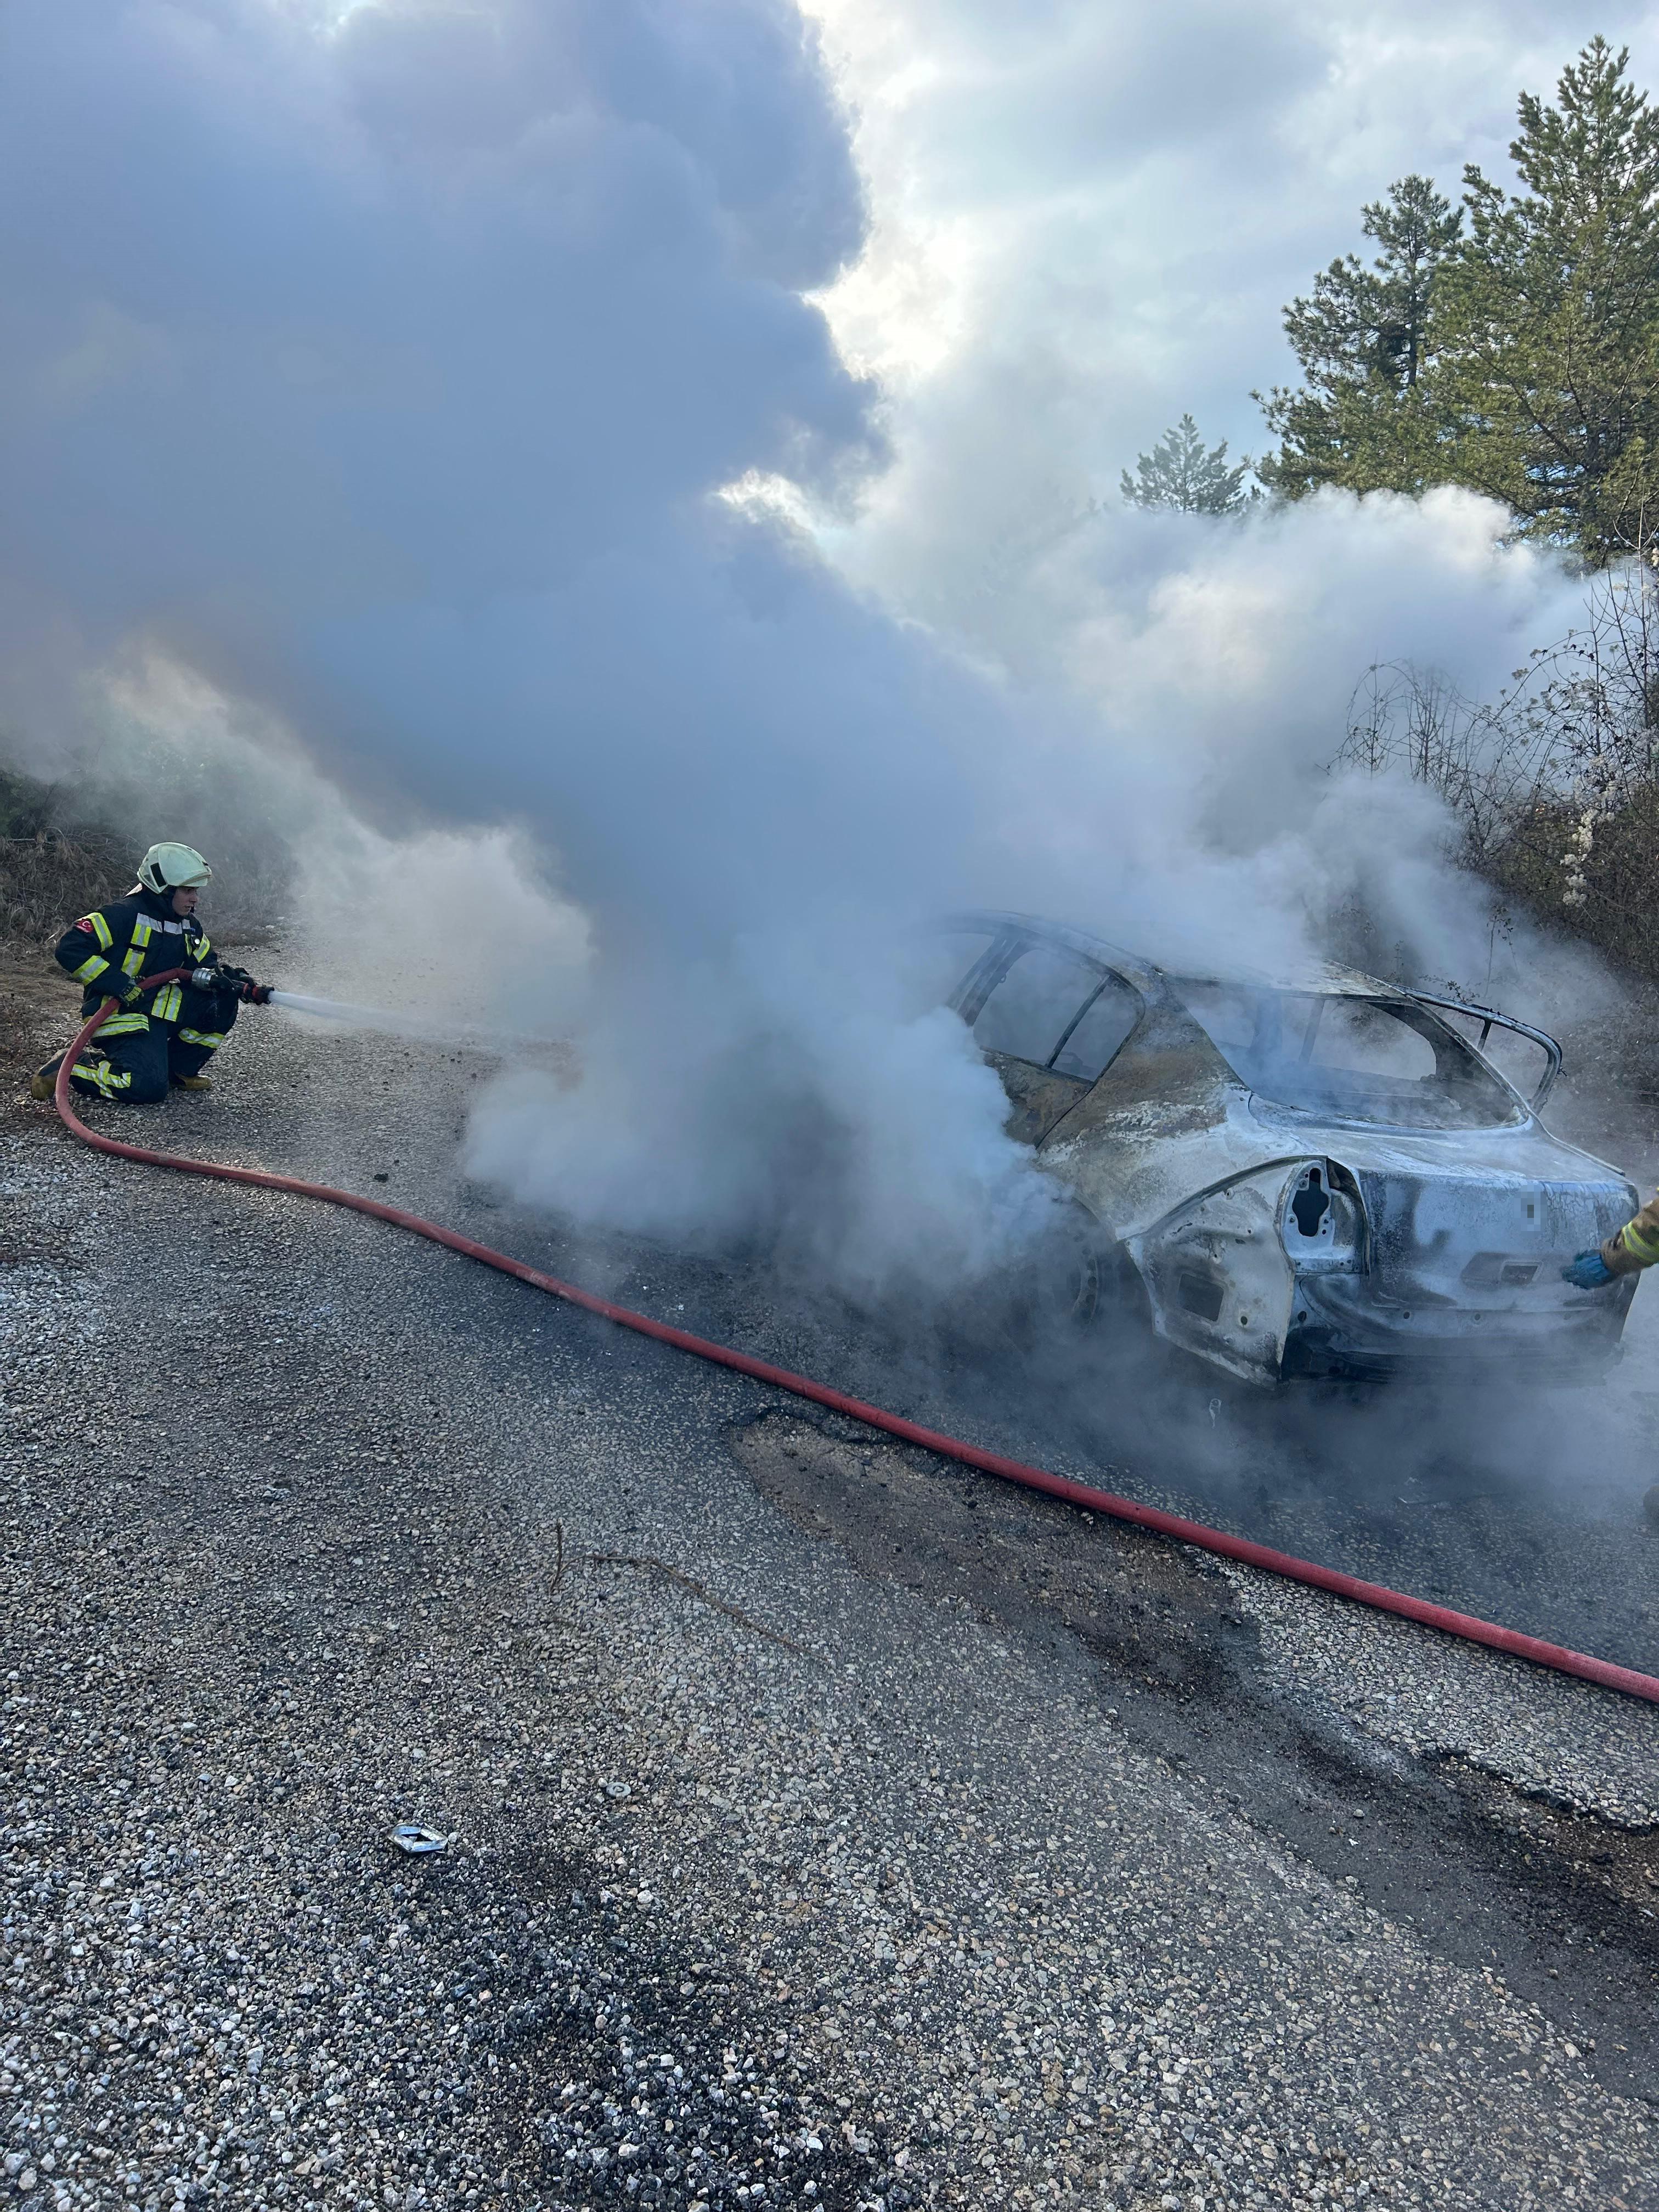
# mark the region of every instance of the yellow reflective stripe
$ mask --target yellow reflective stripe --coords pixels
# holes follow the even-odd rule
[[[165,1023],[177,1020],[182,1005],[182,992],[180,985],[176,981],[164,987],[154,995],[150,1010],[152,1017]]]
[[[76,1062],[72,1077],[91,1084],[106,1098],[130,1087],[131,1079],[130,1071],[116,1071],[106,1059],[94,1064],[83,1061]]]
[[[98,1033],[100,1037],[136,1033],[147,1030],[149,1024],[147,1015],[141,1013],[118,1014],[103,1024]]]
[[[198,965],[202,963],[210,949],[210,941],[204,934],[196,943],[191,952],[191,957],[194,963]]]
[[[107,951],[112,946],[113,937],[107,923],[100,913],[94,913],[83,918],[95,934],[101,947]]]
[[[214,1049],[222,1044],[226,1033],[206,1033],[182,1026],[176,1031],[179,1041]]]
[[[88,984],[96,976],[106,971],[109,965],[100,955],[94,954],[72,971],[74,978]]]
[[[138,979],[142,975],[148,948],[154,934],[154,927],[146,916],[140,915],[135,918],[130,946],[124,956],[121,963],[123,971],[131,977]]]
[[[1659,1263],[1659,1233],[1645,1234],[1638,1229],[1633,1220],[1620,1232],[1619,1243],[1644,1267]]]

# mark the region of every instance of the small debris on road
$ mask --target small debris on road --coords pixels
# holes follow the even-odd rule
[[[443,1852],[447,1848],[450,1838],[447,1834],[415,1823],[404,1822],[398,1825],[392,1832],[392,1840],[400,1850],[410,1856],[421,1856]]]

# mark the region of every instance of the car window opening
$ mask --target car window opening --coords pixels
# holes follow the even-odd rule
[[[1331,1205],[1330,1196],[1324,1188],[1320,1169],[1316,1166],[1309,1169],[1291,1201],[1291,1211],[1300,1234],[1306,1238],[1316,1238]]]
[[[1239,1079],[1264,1103],[1279,1108],[1359,1122],[1438,1130],[1515,1126],[1525,1113],[1506,1085],[1457,1031],[1414,1001],[1335,992],[1297,992],[1208,983],[1181,984],[1184,1001]]]
[[[1090,1084],[1097,1080],[1118,1054],[1138,1023],[1141,1011],[1140,997],[1131,987],[1115,975],[1107,977],[1061,1039],[1048,1064],[1057,1072]]]
[[[1018,951],[984,999],[973,1022],[975,1040],[982,1050],[1018,1060],[1087,1085],[1097,1080],[1135,1026],[1142,1007],[1139,994],[1121,978],[1063,948],[1033,943]]]

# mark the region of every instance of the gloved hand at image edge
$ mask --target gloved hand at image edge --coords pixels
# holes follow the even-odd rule
[[[1583,1290],[1599,1288],[1611,1283],[1614,1278],[1598,1249],[1593,1249],[1578,1254],[1571,1263],[1561,1270],[1562,1279]]]

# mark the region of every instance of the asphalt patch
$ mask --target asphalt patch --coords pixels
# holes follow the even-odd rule
[[[1498,1972],[1511,1987],[1571,2017],[1599,2079],[1656,2103],[1659,2033],[1651,1999],[1659,1957],[1659,1831],[1618,1827],[1523,1793],[1458,1759],[1414,1759],[1346,1725],[1325,1705],[1300,1697],[1262,1663],[1256,1632],[1227,1576],[1203,1553],[990,1479],[842,1421],[773,1412],[732,1433],[732,1450],[763,1493],[803,1529],[840,1547],[863,1574],[902,1584],[929,1600],[956,1599],[1050,1656],[1072,1689],[1085,1678],[1104,1714],[1146,1750],[1212,1788],[1291,1850],[1395,1918],[1407,1920],[1455,1963]]]

